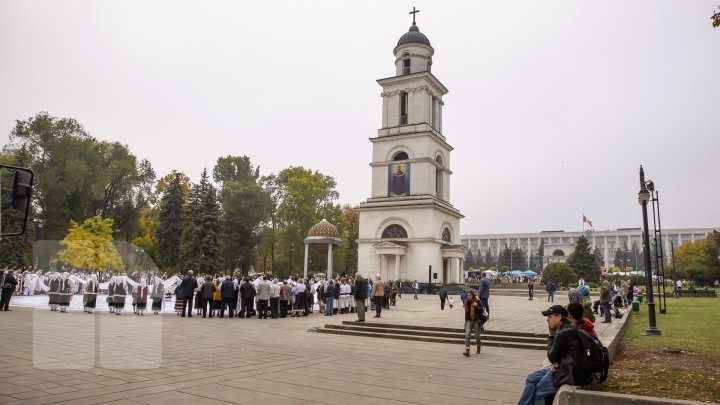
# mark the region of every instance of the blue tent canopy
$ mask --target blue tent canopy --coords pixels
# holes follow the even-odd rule
[[[537,276],[537,273],[531,270],[527,270],[521,273],[524,275],[527,276]]]

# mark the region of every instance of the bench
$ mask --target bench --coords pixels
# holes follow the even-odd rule
[[[698,289],[691,288],[687,289],[678,289],[677,292],[680,297],[686,296],[686,297],[690,296],[699,297],[717,297],[716,291],[713,289]]]

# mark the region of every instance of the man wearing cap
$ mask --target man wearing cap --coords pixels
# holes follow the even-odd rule
[[[579,364],[582,356],[582,344],[579,339],[577,326],[573,324],[569,318],[567,310],[562,305],[553,305],[541,314],[546,317],[548,327],[548,334],[547,353],[551,366],[533,372],[528,375],[525,382],[525,387],[518,403],[523,405],[528,404],[543,403],[547,396],[554,396],[560,386],[567,384],[576,386],[590,384],[592,380],[592,375],[584,371]]]

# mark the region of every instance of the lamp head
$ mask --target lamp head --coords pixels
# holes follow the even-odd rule
[[[651,195],[648,189],[643,187],[638,193],[638,200],[639,204],[647,203],[650,199]]]
[[[652,180],[647,180],[645,183],[646,186],[648,190],[652,193],[654,190],[654,184]]]

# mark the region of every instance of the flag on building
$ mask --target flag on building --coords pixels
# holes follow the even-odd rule
[[[593,227],[591,220],[588,218],[583,214],[583,222],[588,224],[591,227]]]

